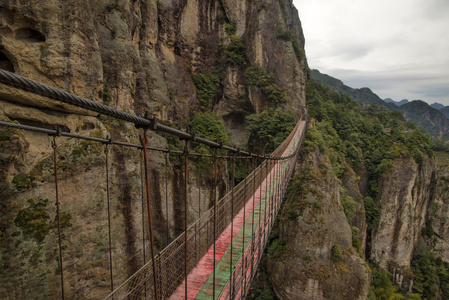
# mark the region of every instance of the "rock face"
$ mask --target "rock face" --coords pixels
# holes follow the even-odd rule
[[[434,231],[434,235],[428,242],[435,253],[444,260],[449,262],[449,187],[449,165],[437,165],[437,172],[436,172],[434,196],[433,202],[430,213],[430,224]]]
[[[326,157],[316,152],[310,154],[298,164],[293,179],[290,190],[280,216],[279,227],[279,240],[285,240],[285,248],[281,251],[275,249],[276,242],[272,243],[268,250],[268,273],[277,296],[282,299],[366,299],[370,283],[370,274],[364,260],[360,257],[352,246],[352,235],[351,228],[344,213],[340,198],[341,185],[334,175]]]
[[[380,193],[377,201],[381,209],[381,218],[379,223],[373,231],[372,236],[371,259],[376,262],[383,268],[391,272],[396,283],[407,291],[412,287],[412,279],[409,275],[410,262],[414,251],[419,242],[425,239],[430,249],[447,261],[448,257],[448,251],[447,230],[448,226],[447,187],[447,166],[438,166],[433,159],[426,158],[422,164],[418,165],[410,158],[395,159],[392,169],[383,174],[379,183],[379,189]],[[432,233],[430,237],[423,236],[422,231],[426,226],[431,226],[436,234]]]
[[[138,115],[148,111],[160,120],[186,128],[193,114],[198,111],[197,92],[191,76],[204,71],[210,72],[221,68],[221,85],[209,108],[222,117],[233,144],[245,147],[244,116],[262,110],[268,101],[263,93],[246,85],[244,79],[245,67],[257,64],[275,76],[277,85],[285,90],[288,100],[284,105],[298,111],[305,105],[305,82],[308,76],[302,31],[297,13],[291,1],[257,0],[146,0],[67,1],[55,0],[31,1],[0,0],[0,67],[32,79],[116,108]],[[57,238],[52,138],[38,133],[2,128],[0,132],[0,204],[2,211],[0,226],[0,293],[4,299],[57,298],[60,292],[60,271]],[[101,298],[110,292],[107,217],[105,146],[96,143],[56,137],[62,226],[65,289],[66,299]],[[109,146],[109,176],[112,236],[113,276],[115,287],[149,259],[148,229],[141,181],[142,161],[140,150],[116,146]],[[1,85],[0,90],[0,119],[47,128],[58,126],[64,131],[96,137],[108,138],[139,144],[139,131],[131,124],[120,122]],[[182,163],[175,157],[171,157],[166,175],[165,156],[157,152],[150,152],[151,203],[158,249],[166,245],[183,227],[183,188]],[[200,176],[192,175],[188,187],[192,199],[189,203],[189,221],[195,220],[199,209],[208,209],[211,190],[209,177],[203,174],[201,189],[197,188]],[[222,51],[231,41],[234,34],[244,45],[245,66],[222,65]],[[154,133],[150,133],[150,145],[166,148],[168,141]],[[223,177],[219,190],[222,195],[229,186]],[[278,32],[289,32],[288,38],[280,38]],[[201,206],[197,198],[201,192]]]

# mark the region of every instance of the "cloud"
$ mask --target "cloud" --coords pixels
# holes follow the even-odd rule
[[[310,66],[344,81],[347,85],[355,87],[369,87],[383,98],[389,97],[397,99],[405,98],[420,99],[430,102],[438,101],[449,105],[449,64],[449,0],[379,0],[375,1],[365,0],[293,0],[299,12],[306,39],[306,51]]]
[[[449,86],[444,78],[430,74],[418,74],[409,72],[405,69],[393,72],[383,71],[373,71],[373,72],[350,69],[329,69],[324,72],[334,77],[342,79],[346,85],[356,88],[369,87],[381,98],[391,98],[395,100],[407,99],[412,100],[420,99],[425,100],[430,103],[439,102],[449,106],[448,96],[449,94]]]

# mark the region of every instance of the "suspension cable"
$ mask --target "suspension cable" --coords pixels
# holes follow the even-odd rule
[[[30,79],[29,79],[8,71],[0,69],[0,83],[39,95],[74,106],[82,108],[129,122],[134,123],[136,126],[149,128],[155,131],[165,132],[183,139],[195,140],[195,141],[209,146],[215,148],[219,147],[227,151],[237,153],[238,149],[231,147],[199,137],[197,137],[193,134],[169,127],[158,123],[156,117],[151,119],[137,116],[127,113],[121,111],[100,103],[75,95]],[[245,155],[251,155],[251,153],[242,151],[241,153]]]

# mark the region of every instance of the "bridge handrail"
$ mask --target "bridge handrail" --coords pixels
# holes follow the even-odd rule
[[[0,83],[9,86],[49,98],[54,100],[109,116],[122,120],[133,123],[137,126],[148,128],[155,131],[159,131],[171,134],[183,139],[192,140],[196,142],[201,143],[213,148],[220,148],[230,152],[251,156],[269,158],[264,156],[221,144],[201,137],[194,134],[179,130],[159,123],[156,117],[150,118],[136,116],[88,99],[70,93],[13,73],[5,70],[0,69]]]
[[[243,250],[241,254],[237,259],[234,270],[233,270],[231,275],[226,282],[224,287],[218,297],[218,299],[227,299],[233,295],[230,291],[230,287],[228,290],[227,288],[231,283],[234,277],[234,281],[237,275],[235,274],[240,274],[243,267],[244,269],[244,261],[241,260],[245,258],[245,253],[249,250],[245,249],[250,247],[248,246]],[[305,127],[295,146],[295,150],[293,152],[295,158],[298,157],[300,148],[303,143],[305,137],[305,133],[307,125],[307,117],[303,120]],[[290,178],[293,171],[293,165],[292,165],[287,176],[285,177]],[[259,249],[260,253],[264,251],[266,243]],[[259,233],[258,238],[258,243],[261,243],[261,236]],[[246,268],[248,270],[243,273],[248,274],[249,263]],[[239,282],[239,286],[241,286],[242,282]],[[258,232],[261,228],[257,228]],[[264,239],[265,243],[268,239]],[[297,161],[294,158],[292,161]],[[235,290],[235,286],[232,288]],[[242,281],[245,279],[241,278]],[[239,268],[240,265],[240,270]],[[235,293],[234,296],[235,298]]]
[[[262,155],[245,151],[202,138],[193,133],[189,133],[160,124],[156,118],[139,117],[113,108],[105,105],[58,89],[18,75],[4,70],[0,70],[0,83],[29,92],[71,105],[133,123],[138,128],[143,128],[167,133],[185,139],[201,143],[213,148],[219,148],[238,155],[244,155],[249,159],[264,159],[261,164],[250,173],[247,178],[236,186],[233,191],[226,194],[223,198],[216,202],[214,207],[203,213],[184,233],[180,235],[158,254],[155,264],[168,264],[167,260],[161,261],[164,255],[174,255],[168,251],[185,251],[179,247],[184,244],[184,238],[188,233],[188,241],[193,240],[192,230],[196,235],[198,223],[200,228],[199,237],[203,226],[210,225],[213,215],[213,211],[222,217],[214,226],[219,234],[226,228],[228,216],[222,212],[232,199],[232,194],[239,194],[240,199],[233,202],[238,204],[235,210],[236,213],[248,201],[246,189],[243,198],[240,194],[243,189],[243,184],[250,183],[249,194],[254,193],[256,188],[262,181],[273,168],[268,169],[267,160],[275,160],[288,161],[288,178],[293,170],[290,163],[298,156],[300,145],[295,140],[294,151],[285,155],[285,150],[295,136],[299,122],[295,128],[278,148],[270,155]],[[54,130],[0,121],[0,125],[39,132],[57,136],[57,135],[96,141],[96,142],[143,148],[143,146],[100,138],[89,137],[63,132],[59,130]],[[116,289],[117,290],[133,278],[136,274],[153,265],[151,260],[137,272]],[[181,151],[175,151],[147,146],[147,149],[181,154]],[[162,274],[147,272],[143,276],[161,279]],[[215,242],[209,240],[209,231],[207,236],[206,249]],[[223,158],[232,158],[232,156],[216,156]],[[189,155],[202,155],[194,152]],[[211,154],[203,156],[213,157]]]

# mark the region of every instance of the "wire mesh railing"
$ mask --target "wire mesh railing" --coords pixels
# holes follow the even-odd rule
[[[276,166],[268,166],[267,161],[262,162],[251,174],[234,189],[234,210],[229,209],[232,203],[232,191],[227,194],[212,208],[205,212],[187,231],[188,254],[187,273],[190,273],[200,260],[213,245],[214,241],[214,228],[216,236],[220,235],[229,225],[231,221],[259,189],[270,173],[276,171],[276,180],[272,180],[271,194],[266,192],[260,207],[264,204],[263,212],[266,219],[272,220],[257,224],[252,237],[255,241],[247,244],[240,256],[236,261],[236,266],[231,278],[236,278],[232,288],[229,286],[231,279],[223,290],[220,298],[226,299],[230,297],[230,289],[244,295],[246,288],[243,281],[245,279],[250,282],[252,276],[235,276],[242,272],[242,268],[248,269],[247,263],[251,261],[252,267],[250,271],[254,272],[263,251],[268,240],[268,236],[274,223],[274,219],[280,207],[279,203],[282,199],[294,166],[304,134],[304,122],[300,122],[298,128],[286,139],[286,143],[279,147],[275,153],[283,152],[284,156],[290,156],[289,160],[283,160]],[[185,280],[184,270],[185,232],[179,236],[158,255],[156,259],[158,282],[160,286],[158,290],[160,299],[168,299]],[[138,271],[106,298],[108,299],[154,299],[152,282],[148,280],[152,279],[152,261]],[[267,199],[274,196],[274,190],[280,188],[276,196],[276,200],[273,204],[274,210],[269,217],[266,216],[268,205],[272,203]],[[136,292],[136,287],[142,287],[147,286],[148,293],[142,298],[142,292]],[[290,153],[285,153],[289,145],[291,149]],[[214,226],[214,209],[216,214]],[[245,288],[241,290],[237,286]]]
[[[258,224],[245,224],[249,237],[243,237],[241,244],[242,251],[231,254],[230,264],[233,264],[229,279],[215,294],[223,299],[243,297],[245,295],[267,241],[294,166],[305,131],[305,119],[300,120],[295,128],[281,145],[269,156],[263,156],[247,152],[198,137],[191,133],[184,132],[159,124],[155,118],[138,117],[66,92],[53,88],[0,69],[0,83],[8,85],[72,105],[127,121],[143,128],[142,144],[138,145],[109,139],[90,137],[53,130],[0,121],[0,125],[20,129],[36,131],[53,136],[53,141],[58,136],[85,139],[107,145],[114,145],[139,148],[145,152],[151,150],[182,154],[183,152],[148,146],[145,142],[147,129],[157,130],[171,134],[183,139],[199,142],[214,148],[229,151],[233,156],[206,155],[215,159],[244,159],[251,169],[246,178],[233,188],[221,199],[211,199],[212,207],[206,211],[181,234],[157,255],[151,250],[152,260],[148,262],[110,294],[106,299],[167,299],[184,283],[187,289],[188,281],[186,277],[198,264],[203,257],[212,247],[221,233],[225,231],[252,199],[253,203],[252,219],[258,218]],[[257,192],[260,197],[256,212],[254,202]],[[62,273],[62,254],[60,253],[62,288],[64,284]],[[148,206],[148,218],[151,218],[150,204]],[[215,179],[214,192],[215,196],[217,188]],[[267,187],[262,196],[262,186]],[[232,253],[233,241],[229,240]],[[149,229],[151,234],[152,228],[150,219]],[[112,284],[112,262],[111,264],[111,288]],[[56,173],[56,154],[55,156],[55,175]],[[153,248],[153,238],[151,237],[151,245]],[[149,160],[145,156],[145,164]],[[64,299],[64,290],[61,295]],[[186,158],[190,155],[186,152]],[[149,167],[145,166],[145,172]],[[148,184],[148,178],[144,181]]]

